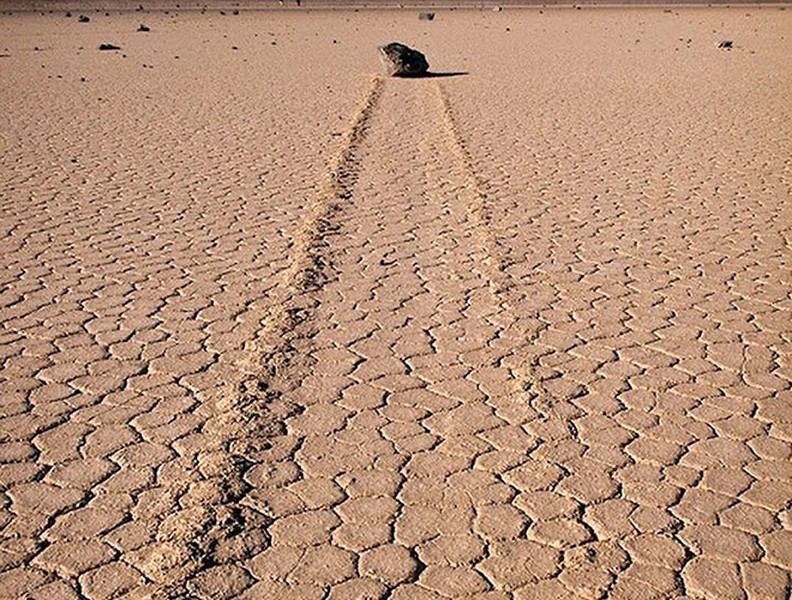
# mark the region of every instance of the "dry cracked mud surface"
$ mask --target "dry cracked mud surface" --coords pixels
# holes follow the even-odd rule
[[[792,538],[789,235],[791,18],[775,8],[443,12],[431,25],[400,12],[213,15],[148,13],[151,37],[136,33],[137,14],[95,16],[88,31],[60,15],[14,14],[0,17],[4,52],[0,94],[3,169],[0,312],[0,598],[393,599],[782,599],[789,596]],[[444,77],[400,81],[376,76],[376,45],[388,37],[415,43]],[[91,50],[110,35],[123,49],[117,54]],[[727,34],[740,41],[731,52],[716,47]]]

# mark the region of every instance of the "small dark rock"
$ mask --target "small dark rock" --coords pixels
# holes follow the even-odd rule
[[[731,40],[723,40],[718,44],[718,48],[722,48],[729,49],[733,48],[733,41]]]
[[[78,22],[82,23],[86,23],[90,22],[90,17],[89,17],[85,15],[80,15],[78,18]]]
[[[436,13],[430,12],[420,12],[418,16],[419,20],[423,20],[430,21],[434,20],[435,14]]]
[[[65,16],[68,18],[70,18],[72,15],[72,13],[70,12],[66,12]]]
[[[137,30],[139,32],[148,32],[150,31],[150,27],[149,27],[144,24],[140,24]]]
[[[393,42],[379,47],[381,61],[386,74],[390,76],[419,76],[424,74],[428,71],[429,65],[424,55],[420,52],[400,43]]]
[[[107,43],[103,43],[99,45],[99,50],[104,51],[119,50],[122,49],[118,46],[111,44]]]

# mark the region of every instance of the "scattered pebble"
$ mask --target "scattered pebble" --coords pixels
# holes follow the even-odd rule
[[[101,43],[99,46],[99,50],[102,51],[120,50],[121,48],[118,46],[112,44],[106,43]]]
[[[140,24],[138,27],[137,31],[140,32],[148,32],[150,31],[150,27],[149,27],[144,24]]]
[[[90,17],[89,17],[85,15],[80,15],[78,18],[78,22],[82,23],[86,23],[90,22]]]

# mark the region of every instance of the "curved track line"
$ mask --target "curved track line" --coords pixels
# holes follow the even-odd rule
[[[469,213],[481,243],[487,255],[485,261],[492,287],[492,291],[504,311],[513,313],[520,300],[517,283],[508,271],[509,264],[503,257],[501,245],[492,229],[492,218],[488,205],[487,183],[476,171],[473,159],[463,140],[460,127],[454,114],[446,88],[441,82],[436,82],[436,92],[451,152],[456,158],[464,175],[467,187],[473,195],[473,200],[469,208]],[[527,401],[542,414],[553,411],[548,399],[550,395],[537,371],[538,364],[528,363],[521,366],[518,373],[518,394],[522,396],[527,394]],[[532,325],[519,327],[526,345],[535,344],[550,324],[541,319],[538,311],[534,311],[532,315],[521,315],[530,317]]]
[[[507,265],[500,256],[498,240],[491,230],[491,216],[488,209],[486,183],[476,172],[472,158],[462,139],[459,126],[454,115],[446,89],[441,83],[437,82],[435,87],[442,119],[451,152],[460,164],[467,188],[472,192],[474,199],[469,208],[469,213],[479,238],[487,255],[485,261],[489,271],[488,275],[493,285],[493,291],[502,302],[507,302],[506,294],[513,284],[512,279],[506,270]]]
[[[350,197],[356,177],[355,153],[365,134],[370,116],[381,94],[383,79],[372,77],[337,151],[328,162],[328,168],[307,208],[306,220],[295,236],[290,251],[293,260],[276,285],[270,300],[270,308],[262,320],[263,326],[248,347],[245,360],[238,365],[241,373],[235,392],[220,398],[203,431],[207,438],[198,469],[201,475],[199,482],[188,480],[173,485],[163,492],[163,499],[172,506],[170,515],[158,527],[156,548],[149,548],[144,558],[157,588],[156,597],[168,598],[184,596],[189,579],[210,566],[238,560],[233,551],[234,546],[249,550],[264,549],[268,544],[265,530],[271,520],[244,501],[251,487],[244,477],[261,459],[260,454],[272,448],[268,439],[281,432],[285,419],[301,411],[282,396],[301,379],[292,372],[300,343],[310,333],[308,321],[317,304],[315,294],[330,277],[327,238],[336,228],[333,218],[343,202]],[[181,501],[200,485],[207,504],[185,504]],[[286,367],[290,367],[290,383],[281,376]]]
[[[250,362],[240,365],[247,378],[272,378],[288,364],[293,352],[290,342],[294,337],[295,328],[307,317],[301,298],[308,292],[315,292],[327,274],[323,272],[327,259],[324,252],[327,246],[325,238],[335,228],[331,218],[339,208],[341,202],[349,198],[356,178],[355,152],[365,134],[371,114],[382,92],[383,78],[376,76],[370,80],[368,88],[343,136],[340,148],[328,163],[328,170],[318,186],[319,193],[308,208],[308,217],[304,225],[297,233],[291,248],[293,258],[291,266],[286,269],[277,287],[271,307],[263,321],[265,325],[259,332],[248,354]]]

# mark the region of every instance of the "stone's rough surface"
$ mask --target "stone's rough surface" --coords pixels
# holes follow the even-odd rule
[[[424,55],[420,52],[400,43],[392,42],[379,48],[381,61],[386,74],[390,76],[418,76],[424,74],[428,71],[429,65]]]

